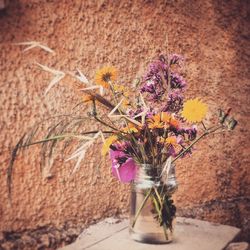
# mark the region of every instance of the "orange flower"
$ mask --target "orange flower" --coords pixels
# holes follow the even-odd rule
[[[177,140],[176,136],[171,136],[167,138],[166,137],[165,143],[169,145],[176,146],[178,146]]]
[[[158,140],[159,142],[163,144],[169,145],[176,146],[178,145],[176,136],[171,136],[166,138],[160,137]]]
[[[127,98],[123,100],[121,104],[122,107],[125,108],[125,109],[129,107],[130,103],[129,98],[128,100]]]
[[[139,128],[134,126],[133,124],[129,123],[128,126],[124,127],[126,128],[121,129],[123,132],[128,133],[134,133],[132,132],[137,133],[139,130]]]
[[[166,128],[170,126],[177,128],[179,127],[179,121],[174,118],[169,114],[165,112],[161,112],[153,116],[153,118],[149,119],[148,118],[148,123],[149,123],[148,127],[152,129],[157,128]]]
[[[117,72],[116,68],[115,68],[111,66],[107,66],[109,67],[104,67],[97,71],[95,77],[95,83],[104,87],[107,88],[109,87],[110,82],[114,82],[117,78]]]

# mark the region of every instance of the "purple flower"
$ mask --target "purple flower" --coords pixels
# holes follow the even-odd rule
[[[180,91],[173,91],[168,94],[167,104],[166,105],[162,110],[164,112],[173,112],[177,113],[182,109],[183,105],[183,97]]]
[[[188,135],[189,140],[194,140],[196,138],[197,134],[197,127],[198,126],[194,125],[190,128],[185,130],[187,131],[186,132]]]
[[[150,100],[152,101],[156,101],[160,100],[162,96],[165,92],[165,88],[163,86],[161,81],[157,76],[153,76],[152,79],[149,79],[144,81],[144,85],[141,88],[141,93],[143,93],[145,92],[150,94]]]
[[[169,156],[175,157],[176,156],[176,152],[174,146],[172,145],[170,145],[168,149],[168,152]]]
[[[186,81],[183,78],[183,77],[176,73],[171,73],[170,81],[170,85],[171,89],[178,89],[182,90],[186,85]]]
[[[184,58],[184,57],[180,55],[176,54],[172,54],[171,56],[170,54],[170,65],[172,65],[176,64],[180,66],[181,64],[182,62],[183,64]]]
[[[114,176],[122,182],[127,183],[135,179],[137,168],[137,167],[134,161],[131,157],[129,157],[122,151],[118,151],[110,150],[110,156],[112,163],[112,172]]]
[[[179,153],[180,152],[176,152],[176,145],[171,145],[173,144],[169,145],[168,149],[168,153],[170,157],[171,156],[176,157]],[[180,145],[183,143],[183,137],[180,135],[178,135],[176,139],[176,143]]]
[[[168,79],[168,66],[165,62],[165,58],[161,57],[160,58],[149,65],[149,69],[148,70],[144,76],[142,81],[143,85],[141,88],[141,93],[142,93],[146,92],[150,94],[150,99],[154,101],[158,101],[166,91],[166,79]]]
[[[170,87],[173,91],[173,89],[177,89],[181,90],[186,86],[186,82],[179,74],[171,72],[170,70],[170,66],[174,64],[180,64],[183,60],[184,59],[180,56],[175,54],[170,56],[169,66],[168,63],[163,56],[160,56],[159,59],[150,64],[148,70],[144,76],[142,80],[141,93],[148,93],[148,96],[149,100],[157,102],[157,101],[161,100],[162,96],[163,96],[167,89],[167,85],[170,84]]]
[[[192,125],[190,128],[184,128],[180,131],[179,132],[184,134],[184,133],[188,135],[188,139],[191,141],[195,139],[197,135],[197,127],[196,125]]]

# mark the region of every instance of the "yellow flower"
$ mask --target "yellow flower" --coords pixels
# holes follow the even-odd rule
[[[173,147],[175,151],[176,150],[181,150],[182,148],[180,144],[178,144],[177,139],[177,137],[175,136],[170,136],[166,138],[161,137],[159,138],[159,142],[165,145],[165,146],[169,148],[169,147]]]
[[[129,107],[130,105],[130,103],[129,98],[128,100],[127,98],[123,100],[121,104],[121,106],[125,109]]]
[[[109,82],[114,82],[117,78],[117,72],[116,68],[111,66],[106,66],[108,67],[104,67],[98,70],[95,75],[95,83],[104,87],[107,88],[109,87]]]
[[[108,137],[103,144],[101,151],[101,153],[103,156],[106,155],[109,150],[111,144],[113,144],[118,139],[116,135],[111,135],[113,136]]]
[[[126,87],[122,85],[115,84],[113,85],[114,91],[118,92],[124,96],[125,97],[129,97],[130,93],[129,88]]]
[[[203,118],[204,118],[207,112],[207,105],[201,101],[197,98],[193,99],[191,99],[185,102],[183,106],[182,115],[188,122],[192,122],[193,123],[197,122],[201,122]]]
[[[121,85],[116,84],[115,83],[113,87],[116,92],[124,92],[125,91],[125,87]]]
[[[178,145],[176,136],[171,136],[167,138],[166,137],[165,143],[169,145],[176,146]]]
[[[128,133],[136,133],[140,130],[137,130],[140,128],[137,128],[132,124],[129,123],[128,126],[124,127],[126,128],[121,129],[123,132]]]
[[[155,115],[150,119],[148,120],[149,124],[148,127],[152,129],[157,128],[166,128],[170,126],[177,128],[179,127],[179,122],[169,114],[165,112],[162,112]]]
[[[158,141],[163,144],[175,146],[179,145],[177,144],[177,140],[176,136],[171,136],[166,138],[160,137]]]

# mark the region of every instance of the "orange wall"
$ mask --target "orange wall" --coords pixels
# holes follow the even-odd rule
[[[72,162],[64,163],[60,157],[52,167],[52,178],[43,180],[40,171],[39,146],[31,148],[19,156],[14,169],[12,207],[7,199],[6,172],[9,156],[9,149],[29,127],[46,116],[70,111],[80,99],[72,89],[69,79],[64,80],[44,98],[43,93],[50,80],[50,75],[39,70],[34,61],[65,71],[72,71],[79,68],[92,80],[96,69],[106,64],[113,64],[119,69],[121,82],[129,85],[136,75],[144,69],[148,61],[159,53],[166,53],[166,34],[169,39],[169,51],[183,54],[186,59],[186,78],[189,84],[188,96],[199,96],[209,104],[208,121],[219,107],[232,107],[239,124],[235,132],[210,137],[199,145],[194,153],[194,157],[178,163],[177,170],[180,186],[176,196],[177,205],[180,214],[238,226],[247,229],[247,203],[249,195],[249,142],[248,138],[249,118],[249,81],[247,49],[247,38],[249,34],[247,18],[247,1],[141,1],[91,1],[56,1],[18,0],[11,3],[8,9],[0,14],[0,106],[1,110],[0,123],[0,231],[31,229],[46,225],[54,225],[59,228],[66,223],[75,226],[81,226],[104,217],[127,212],[129,201],[129,187],[116,181],[111,175],[108,159],[100,165],[99,177],[95,168],[100,163],[99,145],[91,149],[80,169],[74,176],[69,176],[73,166]],[[21,47],[12,44],[31,40],[40,41],[56,51],[53,55],[37,49],[22,53]]]

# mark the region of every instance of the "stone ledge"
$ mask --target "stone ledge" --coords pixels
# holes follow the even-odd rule
[[[227,246],[226,250],[249,250],[249,244],[246,242],[237,242],[233,243],[230,243],[228,247]]]
[[[122,221],[110,218],[91,226],[82,233],[74,243],[59,249],[62,250],[117,250],[115,249],[124,250],[163,250],[168,248],[172,250],[221,250],[226,248],[231,241],[240,233],[240,229],[230,226],[212,223],[194,219],[179,217],[178,216],[175,231],[175,237],[172,243],[165,245],[158,245],[138,243],[130,239],[128,231],[128,220],[122,220]]]

